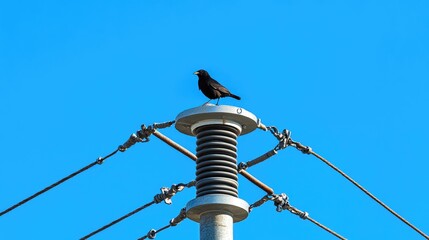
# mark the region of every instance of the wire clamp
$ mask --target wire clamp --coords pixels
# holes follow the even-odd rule
[[[177,185],[181,186],[182,185],[187,188],[194,187],[196,184],[196,180],[193,180],[188,183],[186,184],[181,183]]]
[[[157,231],[154,229],[152,229],[147,233],[146,237],[150,239],[155,239]]]
[[[259,200],[249,206],[249,211],[250,213],[253,209],[254,208],[259,207],[265,203],[270,200],[272,200],[273,196],[269,195],[266,195]]]
[[[307,146],[305,146],[299,142],[296,142],[290,139],[290,141],[289,145],[294,147],[298,150],[305,154],[310,154],[312,151],[311,147]]]
[[[179,215],[174,218],[170,220],[170,226],[175,226],[185,219],[186,219],[187,215],[186,217],[186,208],[182,208],[179,214]]]
[[[98,157],[96,161],[98,163],[96,164],[100,164],[99,165],[103,163],[104,159],[105,158],[99,157]]]
[[[154,129],[161,129],[169,127],[175,123],[175,120],[171,121],[162,123],[154,123],[151,127]]]
[[[161,194],[158,194],[154,196],[154,200],[156,203],[160,203],[162,201],[169,205],[173,203],[172,202],[171,198],[175,195],[177,191],[176,189],[176,185],[172,185],[172,187],[171,188],[163,187],[159,190],[161,190]]]
[[[288,196],[284,193],[279,194],[281,195],[273,195],[275,196],[271,199],[274,201],[274,205],[277,207],[275,211],[280,212],[284,210],[287,210],[294,214],[299,216],[300,218],[304,220],[308,219],[310,213],[302,211],[290,205]]]
[[[290,206],[288,200],[289,199],[287,195],[284,193],[279,194],[281,195],[273,195],[272,201],[273,199],[274,203],[275,207],[276,205],[276,211],[279,212],[283,211],[284,210],[288,210]]]
[[[290,145],[291,137],[290,139],[291,133],[289,130],[285,129],[280,133],[278,129],[276,127],[272,126],[266,128],[272,133],[274,137],[276,137],[279,142],[277,146],[273,149],[276,151],[284,149],[288,146]]]
[[[135,144],[139,142],[148,142],[150,141],[149,136],[154,133],[156,129],[165,128],[170,127],[173,123],[174,125],[175,121],[168,121],[170,122],[159,123],[155,123],[147,127],[143,124],[141,125],[141,129],[131,135],[127,141],[123,144],[118,147],[119,151],[123,152]]]
[[[143,141],[141,142],[146,142],[150,141],[149,137],[155,130],[152,126],[146,127],[146,125],[142,123],[141,128],[138,132],[137,130],[137,136]]]
[[[114,155],[119,151],[120,151],[120,145],[115,151],[106,156],[102,157],[98,157],[95,162],[95,163],[100,165],[101,164],[108,158]]]
[[[134,145],[135,143],[140,142],[144,142],[144,140],[133,133],[126,142],[118,147],[119,151],[124,152],[130,147]],[[149,141],[148,139],[147,141]]]
[[[297,212],[297,214],[300,218],[304,220],[308,219],[309,213],[307,212],[306,212],[301,211]]]
[[[181,191],[185,188],[189,188],[195,186],[196,182],[195,180],[192,181],[186,184],[182,183],[175,185],[177,184],[174,184],[170,187],[172,188],[164,187],[163,187],[159,190],[161,190],[161,193],[154,196],[154,200],[157,204],[163,201],[167,204],[169,205],[172,204],[172,200],[171,199],[176,193]]]
[[[248,169],[248,165],[247,162],[240,162],[238,165],[238,169],[237,169],[239,173],[240,171],[241,170],[247,170]]]

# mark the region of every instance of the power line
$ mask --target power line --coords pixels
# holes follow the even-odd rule
[[[275,148],[258,157],[253,160],[239,164],[236,171],[242,175],[255,185],[267,193],[265,196],[253,204],[248,208],[249,212],[254,208],[260,206],[269,200],[273,201],[278,211],[287,210],[305,220],[308,220],[340,239],[345,239],[345,238],[313,219],[309,217],[308,213],[300,210],[290,205],[286,194],[274,195],[274,190],[246,171],[250,167],[260,163],[277,154],[279,150],[292,146],[304,153],[313,155],[335,170],[387,210],[427,239],[429,239],[429,237],[398,214],[338,168],[321,156],[313,151],[310,147],[302,145],[301,143],[293,141],[290,136],[291,134],[289,130],[278,131],[276,127],[267,127],[258,120],[257,127],[265,130],[269,130],[279,141]],[[157,129],[169,127],[176,121],[171,121],[159,124],[155,123],[147,127],[141,124],[141,130],[132,134],[126,142],[118,147],[114,152],[104,157],[100,157],[94,162],[71,174],[27,198],[12,206],[0,213],[1,216],[7,213],[64,182],[98,164],[102,164],[104,160],[114,155],[119,151],[123,152],[138,142],[149,142],[149,135],[154,135],[161,140],[196,162],[199,163],[196,155],[172,140],[160,133]],[[84,240],[102,231],[152,205],[163,201],[168,204],[171,204],[171,199],[176,193],[181,191],[186,187],[191,187],[195,185],[195,180],[185,184],[172,185],[171,188],[161,188],[161,194],[154,195],[154,200],[136,209],[81,238],[81,240]],[[146,236],[139,238],[139,240],[148,238],[153,239],[157,233],[177,224],[186,218],[186,208],[183,208],[178,216],[170,220],[170,224],[157,230],[151,229]],[[191,215],[189,217],[193,219]]]
[[[340,174],[371,198],[399,219],[421,235],[427,239],[429,239],[429,236],[409,222],[380,200],[358,183],[349,176],[342,171],[320,155],[314,152],[310,147],[302,145],[301,143],[292,140],[290,136],[291,132],[285,129],[281,134],[275,127],[267,127],[271,132],[279,141],[278,149],[283,149],[288,146],[292,146],[300,151],[305,154],[310,154],[316,157]]]
[[[340,239],[346,240],[347,239],[343,237],[337,233],[323,225],[315,220],[308,216],[305,218],[321,228],[335,236]]]
[[[392,209],[376,197],[363,187],[350,177],[331,163],[321,156],[310,149],[309,150],[309,154],[313,155],[325,163],[333,169],[339,173],[348,180],[361,190],[379,204],[399,219],[417,232],[421,235],[427,239],[429,239],[429,236],[427,235],[404,218],[397,213]]]
[[[339,169],[322,157],[316,153],[309,147],[304,146],[298,142],[293,141],[290,136],[291,132],[285,129],[280,133],[276,127],[267,127],[258,120],[257,127],[265,131],[269,130],[277,139],[279,141],[275,148],[253,160],[245,163],[241,163],[238,167],[238,172],[267,193],[266,197],[251,205],[250,209],[255,207],[261,205],[269,199],[272,200],[277,196],[273,194],[273,190],[263,183],[251,175],[246,170],[247,168],[260,163],[277,154],[278,151],[284,149],[289,146],[292,146],[304,153],[313,155],[320,159],[347,179],[382,206],[394,215],[427,239],[429,239],[429,237],[406,220],[394,211],[351,178]],[[195,161],[197,160],[197,156],[172,140],[162,134],[156,130],[156,126],[154,123],[153,127],[146,128],[142,124],[142,130],[136,133],[138,135],[144,132],[143,136],[148,136],[152,134],[191,159]],[[301,211],[289,205],[289,204],[285,198],[281,209],[286,209],[304,219],[308,219],[315,224],[339,238],[344,239],[343,237],[309,217],[307,213]],[[175,121],[173,121],[164,124],[167,126],[171,126]],[[148,235],[140,239],[143,239],[147,237],[151,238],[150,231]],[[151,230],[153,235],[157,232],[155,230]],[[167,226],[161,229],[162,230],[169,227]],[[136,136],[132,139],[138,139]],[[135,143],[132,140],[131,145]],[[280,202],[276,204],[279,206]],[[132,135],[130,139],[134,136]]]
[[[85,240],[106,229],[118,223],[127,218],[156,203],[157,204],[163,201],[167,204],[169,205],[172,203],[171,198],[177,193],[182,191],[185,187],[188,188],[195,186],[195,181],[192,181],[186,184],[181,183],[176,185],[175,184],[170,187],[172,188],[164,188],[166,187],[161,188],[161,194],[157,194],[154,196],[154,200],[134,210],[104,226],[96,230],[81,238],[80,240]]]
[[[278,195],[272,195],[274,196],[270,199],[275,202],[274,203],[277,208],[276,209],[279,213],[283,210],[287,210],[293,214],[294,214],[300,217],[301,219],[310,221],[321,228],[335,236],[340,239],[345,240],[347,239],[322,224],[311,218],[308,213],[300,210],[290,205],[288,198],[289,197],[285,194],[283,193]]]
[[[238,172],[264,191],[269,195],[273,194],[273,190],[251,175],[246,170],[247,168],[262,162],[277,154],[278,151],[284,149],[288,146],[292,146],[304,153],[313,155],[320,159],[351,182],[374,200],[394,215],[416,231],[427,239],[429,239],[427,235],[406,220],[381,201],[346,174],[322,157],[313,151],[308,147],[304,146],[298,142],[293,141],[290,136],[291,132],[285,129],[281,134],[275,126],[267,127],[259,122],[258,127],[264,130],[268,130],[277,138],[279,142],[276,147],[272,150],[251,161],[245,163],[241,163],[238,167]],[[165,136],[157,132],[156,136],[166,143],[196,162],[197,157],[189,151]],[[339,235],[325,227],[313,219],[306,217],[311,221],[320,227],[324,228],[324,229],[342,239],[344,239]],[[296,213],[297,209],[293,210],[294,208],[289,209]],[[257,204],[261,204],[265,201],[261,199],[262,203],[260,202]]]
[[[106,229],[117,223],[118,223],[123,220],[146,208],[150,206],[156,202],[154,201],[152,201],[136,209],[121,217],[102,227],[81,238],[79,239],[81,240],[85,240]]]
[[[152,229],[144,236],[138,239],[139,240],[143,240],[147,238],[152,239],[156,238],[156,234],[170,227],[174,227],[175,226],[185,219],[186,219],[186,208],[182,208],[179,214],[174,218],[170,220],[169,224],[157,230],[153,229]]]
[[[110,154],[104,157],[100,157],[94,162],[69,175],[56,182],[45,188],[39,191],[27,198],[21,201],[5,210],[0,213],[0,217],[1,216],[9,212],[22,205],[40,195],[59,185],[64,182],[87,170],[92,167],[98,164],[101,164],[103,161],[117,153],[120,149],[119,148]]]
[[[283,194],[278,194],[266,195],[259,200],[254,203],[250,205],[249,210],[250,213],[254,208],[259,207],[268,201],[273,201],[276,208],[277,212],[280,212],[284,210],[287,210],[292,213],[300,217],[301,219],[310,221],[316,225],[321,228],[340,239],[345,240],[347,239],[344,237],[327,227],[322,224],[311,218],[307,212],[304,212],[290,205],[286,194],[282,193]]]
[[[256,207],[258,207],[265,203],[266,201],[270,200],[274,201],[278,211],[287,210],[294,214],[299,216],[303,219],[307,219],[321,228],[339,238],[344,240],[347,239],[337,233],[313,219],[308,216],[308,213],[300,211],[294,207],[290,206],[287,196],[285,194],[281,195],[275,195],[274,190],[262,182],[246,171],[248,167],[255,165],[277,154],[277,150],[284,149],[280,146],[287,146],[285,140],[281,140],[279,144],[276,147],[276,148],[266,153],[259,157],[254,160],[239,164],[238,168],[238,172],[254,184],[260,188],[268,194],[253,204],[249,206],[249,211]],[[196,162],[197,157],[192,153],[164,135],[156,131],[157,134],[153,134],[166,143],[185,155]],[[137,240],[142,240],[147,238],[151,239],[155,238],[156,233],[170,227],[170,224],[158,230],[151,229],[147,235]],[[281,201],[281,197],[283,197]]]
[[[104,157],[99,157],[96,161],[69,175],[54,183],[38,192],[12,206],[1,212],[0,211],[0,216],[1,216],[9,212],[42,194],[70,179],[81,173],[98,164],[102,164],[105,160],[116,154],[119,151],[124,152],[133,145],[138,142],[149,142],[149,136],[159,128],[164,128],[169,127],[176,121],[168,121],[170,122],[159,123],[155,123],[147,127],[143,123],[140,130],[135,133],[137,134],[132,134],[126,142],[118,147],[115,151]]]

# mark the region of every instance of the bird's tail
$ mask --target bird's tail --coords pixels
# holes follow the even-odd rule
[[[230,94],[229,96],[238,100],[240,100],[242,99],[238,96],[231,93]]]

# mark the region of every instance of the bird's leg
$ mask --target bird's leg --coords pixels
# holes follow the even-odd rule
[[[220,98],[218,98],[217,101],[216,105],[218,105]]]
[[[209,101],[208,101],[201,106],[203,106],[207,104],[212,100],[210,98]]]

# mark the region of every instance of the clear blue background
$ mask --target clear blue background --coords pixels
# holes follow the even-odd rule
[[[182,111],[203,104],[207,99],[198,91],[195,70],[204,68],[233,92],[242,97],[242,101],[222,99],[221,104],[240,106],[252,112],[266,124],[291,130],[293,139],[308,145],[354,178],[408,220],[428,234],[429,230],[428,157],[427,153],[429,86],[429,1],[392,1],[1,1],[0,10],[0,206],[2,210],[112,151],[143,124],[173,120]],[[160,187],[193,180],[195,164],[153,136],[149,143],[140,143],[20,207],[0,218],[0,239],[77,239],[152,200]],[[289,148],[267,161],[248,170],[279,193],[288,193],[292,205],[309,212],[311,217],[350,239],[424,239],[319,160]],[[234,225],[234,239],[336,239],[320,228],[287,212],[277,213],[271,202],[251,212],[247,220]],[[188,189],[173,197],[173,205],[158,204],[96,235],[92,239],[137,239],[153,228],[165,226],[195,195],[195,189]],[[273,148],[278,142],[269,134],[259,130],[239,138],[239,162],[250,160]],[[198,223],[187,220],[179,225],[160,233],[156,239],[199,239]],[[240,176],[240,196],[251,204],[265,194]],[[161,131],[190,150],[195,151],[195,139],[181,134],[172,127]]]

